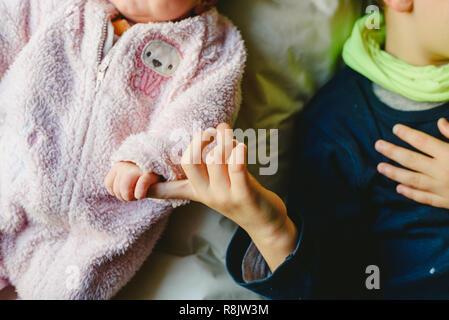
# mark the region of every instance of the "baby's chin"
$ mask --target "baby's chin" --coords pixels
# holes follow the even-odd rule
[[[189,13],[180,15],[146,15],[148,16],[142,15],[132,15],[121,13],[124,17],[131,21],[135,23],[156,23],[161,22],[178,21],[186,18],[190,16],[190,11]]]
[[[117,8],[124,17],[129,20],[135,23],[152,23],[159,22],[178,21],[188,17],[192,15],[193,9],[186,12],[150,12],[146,13],[138,12],[129,12],[125,10],[120,10],[120,8]]]
[[[192,15],[196,7],[196,1],[192,0],[154,0],[150,1],[146,0],[109,0],[109,3],[113,6],[128,20],[135,23],[163,22],[172,21],[177,21],[183,19]]]

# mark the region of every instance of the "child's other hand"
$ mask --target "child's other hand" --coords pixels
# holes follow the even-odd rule
[[[376,150],[388,158],[411,170],[408,170],[396,167],[386,163],[380,163],[378,166],[378,171],[387,177],[399,183],[397,187],[397,192],[408,198],[420,203],[441,208],[449,209],[449,144],[422,132],[415,130],[403,125],[396,125],[394,129],[395,134],[401,139],[425,154],[425,155],[405,149],[384,141],[380,140],[376,143]],[[438,120],[438,127],[440,131],[445,137],[449,138],[449,122],[445,119]]]
[[[276,269],[295,248],[298,240],[298,233],[296,227],[287,215],[286,208],[281,199],[274,193],[262,187],[252,175],[246,170],[246,146],[233,139],[232,129],[226,124],[220,124],[217,129],[209,129],[194,138],[182,158],[182,165],[188,180],[160,183],[155,184],[150,188],[149,195],[156,198],[175,198],[187,199],[200,202],[217,211],[238,224],[247,232],[265,259],[271,270]],[[205,149],[211,142],[208,138],[216,135],[217,145],[207,155],[205,163],[202,156]]]
[[[131,162],[117,162],[108,173],[104,181],[105,186],[108,192],[112,195],[123,201],[132,201],[146,198],[148,190],[152,184],[156,183],[160,177],[154,173],[148,172],[144,173],[137,165]]]

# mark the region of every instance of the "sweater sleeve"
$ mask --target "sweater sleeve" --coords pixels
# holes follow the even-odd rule
[[[128,137],[116,151],[111,158],[111,164],[121,161],[129,161],[135,163],[145,172],[154,172],[169,181],[184,178],[184,173],[180,165],[180,160],[183,153],[196,133],[209,127],[214,127],[223,122],[231,123],[235,120],[241,101],[240,83],[242,78],[246,56],[244,45],[239,33],[237,32],[224,41],[217,50],[221,53],[214,62],[206,61],[208,57],[200,57],[199,69],[196,74],[189,82],[186,88],[182,89],[170,102],[163,106],[161,111],[153,118],[146,131]],[[168,203],[175,207],[186,203],[186,201],[176,200],[161,200]]]
[[[56,9],[56,7],[67,2],[58,0],[0,0],[0,79],[1,79],[15,59],[17,55],[28,42],[32,34],[44,20],[46,15]]]
[[[16,54],[21,50],[28,40],[28,23],[30,6],[29,1],[19,0],[0,0],[0,80],[8,68],[13,61]]]
[[[242,263],[246,252],[251,243],[251,239],[243,229],[238,229],[229,245],[227,253],[227,267],[230,274],[238,284],[269,299],[358,298],[373,295],[365,287],[365,268],[372,263],[374,257],[370,249],[371,243],[367,236],[366,221],[363,217],[364,212],[361,189],[357,184],[357,171],[354,159],[356,150],[351,150],[332,140],[323,130],[308,127],[306,139],[298,139],[300,146],[292,146],[298,151],[292,164],[292,181],[287,201],[288,214],[295,224],[300,234],[296,250],[275,270],[264,278],[248,282],[243,281]],[[306,127],[307,123],[302,122],[297,128]]]

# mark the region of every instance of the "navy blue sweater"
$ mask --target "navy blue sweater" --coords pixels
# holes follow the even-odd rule
[[[384,104],[373,93],[372,82],[349,68],[345,68],[319,92],[299,118],[296,127],[299,136],[292,145],[291,184],[287,202],[288,213],[300,231],[300,239],[296,249],[272,275],[265,279],[244,284],[242,277],[242,260],[251,240],[242,229],[238,229],[227,250],[227,269],[237,283],[270,299],[318,299],[341,298],[353,299],[376,298],[409,298],[449,298],[449,211],[415,203],[396,193],[397,184],[378,174],[376,167],[380,161],[393,163],[375,151],[374,144],[380,138],[404,147],[413,149],[393,135],[392,128],[397,123],[405,124],[444,140],[437,127],[437,120],[442,117],[449,118],[449,104],[429,110],[408,112],[395,110]],[[365,283],[367,277],[366,268],[371,265],[379,266],[380,273],[380,290],[368,290]]]

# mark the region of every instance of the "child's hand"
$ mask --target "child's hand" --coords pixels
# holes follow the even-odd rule
[[[220,124],[217,129],[209,129],[194,138],[182,158],[182,165],[188,180],[154,184],[150,189],[149,196],[159,198],[181,198],[200,202],[219,212],[235,222],[246,230],[272,270],[276,269],[295,248],[298,240],[298,232],[293,222],[288,218],[285,205],[277,195],[261,186],[257,181],[246,169],[246,145],[237,143],[233,138],[232,130],[228,124]],[[203,151],[212,142],[204,140],[204,136],[215,136],[216,133],[217,146],[207,154],[206,163],[202,160]]]
[[[376,150],[390,159],[395,161],[410,170],[399,168],[386,163],[380,163],[378,167],[379,172],[389,178],[399,183],[397,188],[397,192],[414,201],[424,204],[442,208],[449,209],[449,144],[424,133],[410,128],[403,125],[397,125],[394,129],[395,134],[402,140],[424,153],[428,156],[402,148],[381,140],[376,143]],[[440,119],[438,123],[439,130],[445,137],[449,138],[449,125],[448,121],[444,119]]]
[[[138,166],[131,162],[117,162],[112,168],[107,175],[104,182],[106,188],[111,195],[116,197],[120,200],[125,201],[131,201],[143,199],[147,196],[147,192],[150,186],[158,181],[160,177],[155,174],[150,172],[144,173]]]

